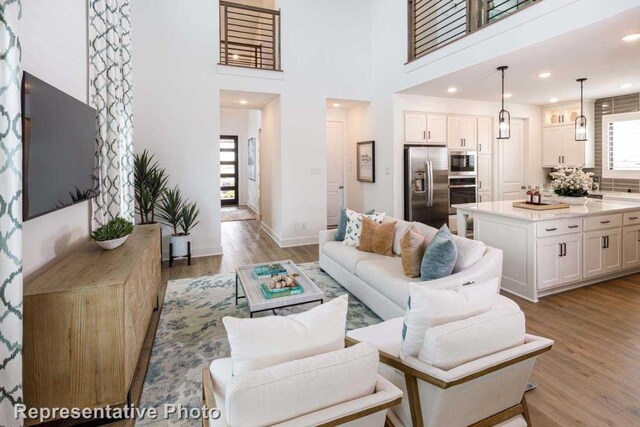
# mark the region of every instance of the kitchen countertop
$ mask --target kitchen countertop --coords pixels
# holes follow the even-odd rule
[[[636,201],[640,204],[640,193],[619,192],[611,191],[593,191],[589,194],[601,196],[605,199],[614,200],[623,200]]]
[[[581,217],[596,215],[619,213],[634,211],[640,211],[640,194],[636,196],[637,204],[634,200],[624,201],[613,201],[607,200],[589,199],[585,205],[573,205],[568,208],[553,210],[541,211],[537,211],[513,207],[513,201],[496,201],[453,205],[453,207],[468,214],[479,212],[497,216],[512,218],[534,222],[558,219]]]

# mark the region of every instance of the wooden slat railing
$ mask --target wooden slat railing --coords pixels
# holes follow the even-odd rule
[[[220,1],[220,63],[226,65],[273,70],[281,70],[280,36],[280,11],[251,6],[225,1]]]
[[[438,49],[484,27],[541,0],[408,0],[408,60],[412,61]]]

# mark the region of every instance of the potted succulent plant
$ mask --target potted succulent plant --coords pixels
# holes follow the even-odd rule
[[[142,153],[136,155],[134,161],[134,194],[136,205],[136,212],[140,217],[140,224],[151,224],[156,222],[155,215],[155,209],[163,194],[166,189],[168,178],[165,169],[159,167],[158,162],[154,162],[154,156],[149,154],[146,149]]]
[[[195,203],[191,203],[182,196],[180,189],[177,185],[175,188],[165,190],[164,194],[158,205],[159,210],[158,215],[161,221],[170,227],[172,232],[171,238],[172,250],[171,256],[175,258],[189,255],[188,243],[191,230],[198,224],[199,209]]]
[[[133,231],[134,227],[133,223],[121,217],[116,217],[105,224],[101,226],[92,233],[93,240],[102,248],[106,250],[112,250],[117,248],[125,243],[129,236]]]

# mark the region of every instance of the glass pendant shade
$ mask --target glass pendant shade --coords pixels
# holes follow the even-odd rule
[[[510,139],[510,113],[506,110],[502,109],[499,114],[499,126],[497,139]]]
[[[583,102],[583,83],[588,79],[584,78],[576,79],[580,84],[580,105],[581,103],[580,112],[580,116],[577,117],[575,121],[575,140],[580,142],[587,141],[587,120],[584,115]]]
[[[577,117],[575,123],[575,140],[578,141],[587,141],[587,120],[585,116],[581,115],[582,116]]]
[[[509,68],[506,66],[502,66],[497,68],[501,73],[502,81],[502,88],[501,95],[502,107],[499,113],[499,122],[497,139],[510,139],[510,114],[504,107],[505,92],[504,87],[504,78],[505,70]]]

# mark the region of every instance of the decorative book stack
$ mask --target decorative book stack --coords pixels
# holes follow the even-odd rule
[[[254,278],[258,280],[266,278],[270,278],[274,276],[287,273],[287,270],[279,263],[274,263],[272,264],[256,266],[253,270],[253,274]]]
[[[266,299],[271,299],[288,296],[302,294],[305,290],[296,281],[294,286],[282,288],[270,288],[268,282],[260,285],[261,290],[263,294]]]

